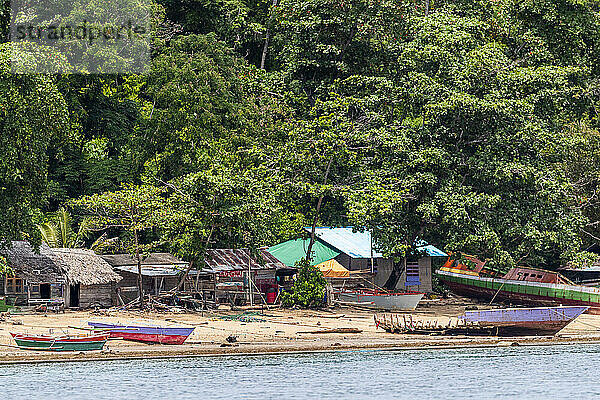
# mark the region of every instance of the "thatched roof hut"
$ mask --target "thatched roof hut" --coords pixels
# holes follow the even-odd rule
[[[63,269],[61,268],[60,261],[53,257],[52,249],[43,243],[39,249],[39,253],[36,253],[31,245],[25,241],[13,241],[11,247],[8,249],[0,251],[0,255],[6,257],[8,265],[10,266],[16,275],[25,279],[30,283],[58,282],[63,280]]]
[[[71,284],[92,285],[97,285],[121,281],[121,278],[104,259],[91,250],[81,249],[59,248],[51,249],[52,257],[61,267],[67,279]]]

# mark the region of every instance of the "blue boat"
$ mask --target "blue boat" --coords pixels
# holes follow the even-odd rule
[[[589,306],[559,306],[555,307],[515,308],[483,310],[465,311],[464,316],[459,316],[460,319],[470,323],[476,323],[478,327],[487,328],[495,328],[503,333],[526,334],[542,334],[551,335],[555,334],[584,312],[588,310]]]

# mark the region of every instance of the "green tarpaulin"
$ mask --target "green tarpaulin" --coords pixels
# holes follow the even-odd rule
[[[288,266],[292,266],[303,257],[305,257],[310,240],[308,239],[294,239],[278,244],[269,248],[268,252],[274,256],[284,264]],[[311,264],[316,265],[334,258],[340,254],[339,252],[316,240],[312,249],[313,256]]]

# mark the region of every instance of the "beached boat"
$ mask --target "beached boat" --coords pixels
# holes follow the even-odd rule
[[[512,268],[509,272],[503,275],[497,271],[487,268],[486,263],[470,256],[466,259],[471,260],[469,267],[451,258],[435,273],[455,294],[488,300],[507,301],[518,304],[548,306],[570,305],[577,306],[590,306],[588,313],[596,314],[600,312],[600,289],[596,288],[577,285],[558,273],[537,268],[521,267]]]
[[[464,335],[500,335],[504,336],[535,335],[554,335],[589,308],[585,306],[570,306],[562,307],[515,308],[482,310],[467,311],[462,315],[445,320],[437,318],[415,318],[411,315],[392,313],[374,314],[374,320],[376,327],[383,329],[391,333]]]
[[[340,301],[356,303],[361,305],[380,309],[391,310],[414,310],[425,293],[417,292],[388,292],[373,290],[342,290],[335,293]]]
[[[51,351],[84,351],[101,350],[108,339],[108,335],[104,334],[88,336],[79,335],[71,336],[54,336],[12,333],[10,333],[19,348],[28,350]]]
[[[464,316],[459,316],[459,318],[476,324],[482,328],[495,328],[505,334],[537,334],[554,335],[580,315],[588,310],[589,306],[559,306],[557,307],[516,308],[465,311]]]
[[[92,327],[94,331],[101,332],[106,332],[110,338],[119,338],[127,340],[150,343],[169,344],[183,344],[189,335],[193,332],[194,328],[178,327],[165,327],[146,325],[128,325],[112,324],[97,322],[88,322],[88,325]]]

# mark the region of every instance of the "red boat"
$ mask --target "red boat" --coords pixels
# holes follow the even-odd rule
[[[88,322],[88,325],[92,327],[94,331],[109,333],[110,338],[121,338],[127,340],[149,343],[168,344],[183,344],[189,335],[193,332],[194,328],[150,326],[140,325],[127,325],[111,324],[96,322]]]

